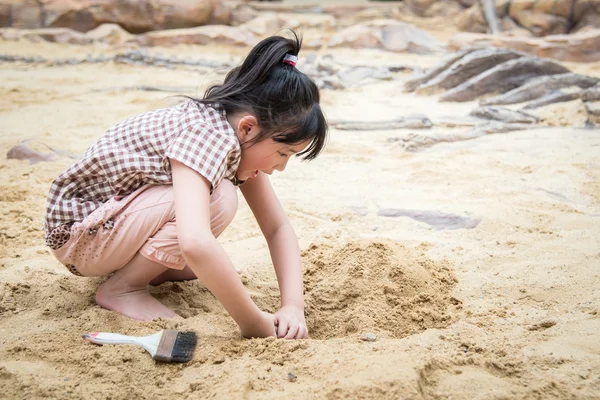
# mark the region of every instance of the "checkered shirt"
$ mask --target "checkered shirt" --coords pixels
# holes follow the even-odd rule
[[[218,105],[208,106],[189,100],[174,107],[150,111],[124,121],[111,128],[92,146],[86,151],[82,158],[70,167],[52,183],[46,203],[46,218],[43,226],[47,245],[53,248],[61,247],[68,239],[70,227],[74,222],[81,221],[112,197],[126,195],[147,184],[172,184],[172,177],[169,159],[177,160],[205,177],[212,184],[211,191],[225,178],[239,185],[235,176],[241,157],[241,149],[237,135],[227,121],[225,110]]]

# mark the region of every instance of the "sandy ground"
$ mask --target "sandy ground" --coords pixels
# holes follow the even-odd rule
[[[28,138],[80,155],[107,127],[138,113],[175,103],[168,93],[132,90],[133,85],[184,86],[192,96],[224,75],[206,69],[164,68],[106,64],[63,66],[0,63],[0,398],[244,398],[503,399],[600,399],[600,130],[558,127],[485,136],[474,140],[440,144],[414,152],[405,152],[397,138],[412,131],[333,131],[325,153],[312,163],[295,162],[271,179],[300,237],[305,273],[307,316],[312,338],[304,341],[244,340],[219,304],[200,282],[166,283],[151,291],[185,319],[145,323],[128,319],[94,305],[93,294],[103,279],[74,277],[52,257],[44,244],[41,229],[46,194],[52,180],[72,162],[68,158],[36,164],[6,158],[7,150]],[[401,81],[409,75],[399,73],[396,80],[343,91],[323,91],[323,106],[330,120],[350,119],[379,120],[414,113],[425,113],[433,120],[468,114],[475,104],[440,104],[435,98],[401,93]],[[265,243],[245,203],[221,240],[255,301],[265,310],[276,311],[279,293]],[[142,348],[97,346],[81,340],[80,334],[96,330],[145,335],[163,328],[196,330],[200,339],[194,360],[185,365],[156,364]],[[115,49],[0,41],[0,54],[39,55],[49,58],[66,58],[88,53],[109,53]],[[381,208],[441,212],[480,221],[473,229],[441,229],[411,218],[377,216]],[[362,51],[359,56],[372,62],[431,65],[437,57]],[[224,59],[241,56],[246,50],[203,47],[179,47],[162,53],[204,55]],[[554,109],[560,126],[570,122],[573,105]],[[572,65],[577,71],[600,76],[600,64]],[[340,60],[356,58],[356,51],[332,51]],[[377,334],[377,341],[362,341],[367,333]]]

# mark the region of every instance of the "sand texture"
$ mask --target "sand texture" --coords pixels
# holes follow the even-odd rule
[[[410,71],[393,71],[392,78],[341,90],[322,90],[323,108],[330,120],[376,121],[423,113],[435,124],[429,129],[333,130],[324,155],[311,163],[292,161],[285,172],[273,175],[272,182],[298,234],[302,251],[309,341],[241,340],[235,324],[201,282],[166,283],[150,291],[184,318],[146,322],[133,321],[95,305],[94,292],[103,279],[72,276],[46,249],[41,229],[46,195],[52,180],[104,132],[110,126],[138,113],[178,103],[177,94],[200,95],[208,85],[222,79],[226,70],[200,66],[146,66],[107,62],[62,65],[52,62],[0,62],[0,398],[151,399],[161,398],[272,399],[600,399],[600,130],[585,128],[581,102],[560,103],[536,112],[548,120],[538,128],[481,136],[470,140],[452,141],[472,127],[461,121],[478,103],[439,103],[437,95],[425,96],[401,91]],[[279,305],[279,291],[266,244],[243,199],[235,220],[220,239],[253,299],[262,309],[275,312]],[[186,365],[156,364],[143,349],[125,346],[95,346],[83,340],[80,334],[97,330],[146,335],[164,328],[196,331],[200,341],[194,359]],[[116,53],[123,50],[108,46],[39,43],[23,41],[0,41],[0,54],[54,60]],[[323,49],[340,63],[429,67],[440,58],[371,50]],[[155,53],[238,63],[248,48],[179,45],[168,49],[154,48]],[[10,149],[29,138],[34,149],[52,155],[52,160],[33,164],[5,156]],[[600,64],[569,64],[571,70],[600,78]],[[143,86],[159,87],[162,91],[141,90]]]

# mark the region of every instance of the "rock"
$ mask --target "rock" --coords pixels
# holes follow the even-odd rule
[[[433,125],[430,119],[423,115],[410,115],[408,116],[386,121],[333,121],[329,124],[339,130],[366,130],[370,131],[377,130],[412,129],[427,129],[432,127]]]
[[[11,28],[0,28],[0,38],[4,39],[5,40],[19,40],[22,36],[23,30]]]
[[[305,49],[313,50],[317,50],[323,47],[325,43],[323,39],[321,38],[315,38],[315,39],[304,41],[303,42],[302,48]]]
[[[573,19],[573,27],[571,32],[579,32],[588,29],[600,28],[600,0],[579,0],[574,4]]]
[[[214,61],[203,59],[180,58],[173,56],[162,56],[159,54],[150,54],[142,50],[134,50],[132,51],[120,53],[111,58],[114,62],[134,65],[155,66],[161,67],[178,65],[197,66],[212,68],[231,68],[234,66],[231,63]]]
[[[485,14],[481,6],[481,1],[476,1],[474,5],[461,13],[457,20],[457,26],[460,30],[469,32],[486,33],[489,29]],[[507,13],[507,7],[511,0],[495,0],[495,12],[498,20],[503,20]],[[502,30],[505,31],[504,26],[502,26]]]
[[[297,376],[291,372],[288,372],[287,378],[288,376],[288,381],[292,382],[296,382],[297,380]]]
[[[237,1],[230,1],[219,0],[215,1],[211,1],[213,6],[212,13],[208,19],[204,24],[209,25],[231,25],[235,9],[243,4]],[[190,5],[195,6],[201,3],[197,1],[195,2],[190,0]],[[179,2],[175,0],[171,0],[178,6]],[[198,24],[191,24],[190,27],[198,26]],[[179,26],[174,28],[180,28]]]
[[[367,333],[363,338],[362,336],[362,340],[365,341],[373,342],[377,340],[377,338],[376,334],[372,333]]]
[[[580,98],[576,98],[575,100],[551,104],[539,108],[534,111],[536,115],[544,118],[544,126],[549,126],[553,127],[557,126],[566,127],[585,127],[588,120],[588,114],[586,110],[585,104]]]
[[[586,124],[587,127],[596,127],[600,126],[600,101],[594,102],[584,102],[586,112],[588,117]]]
[[[213,23],[229,23],[231,19],[233,3],[229,2],[219,2],[212,0],[64,0],[27,1],[22,2],[4,0],[0,7],[0,20],[4,26],[9,26],[17,28],[41,28],[45,27],[62,28],[69,28],[82,32],[86,32],[105,23],[114,23],[133,33],[140,33],[155,30],[170,29],[191,27]]]
[[[250,20],[238,25],[239,28],[249,31],[259,36],[268,36],[277,34],[281,29],[319,29],[328,30],[335,26],[336,22],[331,15],[293,14],[268,12],[264,12]]]
[[[337,74],[340,81],[344,87],[354,87],[371,80],[388,80],[393,79],[389,69],[381,67],[358,66],[344,69]]]
[[[0,4],[0,26],[5,27],[12,27],[18,29],[31,29],[40,28],[41,10],[36,0],[10,1],[4,1]]]
[[[600,84],[598,84],[593,87],[586,89],[582,94],[582,100],[586,102],[600,101]]]
[[[508,16],[501,19],[501,31],[502,35],[508,36],[521,37],[533,37],[533,33],[526,29],[520,26],[512,19]]]
[[[474,127],[464,135],[468,137],[474,138],[485,135],[492,134],[506,133],[516,131],[526,130],[530,130],[537,127],[529,124],[517,123],[505,123],[498,121],[489,121],[488,123]]]
[[[506,124],[498,121],[490,121],[484,124],[480,124],[466,131],[457,133],[442,133],[435,130],[430,133],[427,131],[417,134],[412,132],[401,137],[397,138],[393,141],[399,142],[401,147],[408,151],[417,151],[423,148],[427,148],[439,143],[448,142],[454,142],[472,140],[489,134],[504,133],[514,131],[535,129],[537,127],[528,124],[512,123]],[[393,210],[393,215],[385,215],[388,216],[399,216],[397,210]],[[386,211],[386,213],[392,213],[392,211]]]
[[[569,87],[561,90],[557,90],[550,93],[527,104],[523,109],[534,109],[556,103],[566,102],[578,99],[582,97],[584,91],[578,87]]]
[[[481,96],[489,94],[503,93],[522,85],[533,78],[539,76],[558,74],[570,72],[567,68],[559,64],[549,60],[541,59],[534,57],[523,57],[507,61],[470,79],[440,96],[440,101],[469,101]]]
[[[7,153],[7,159],[29,160],[30,165],[36,164],[40,162],[47,161],[53,161],[59,158],[54,154],[46,154],[38,152],[23,144],[20,144],[10,149]]]
[[[56,160],[61,156],[67,157],[73,159],[77,159],[78,157],[66,151],[55,149],[43,143],[36,140],[28,139],[13,147],[7,152],[7,159],[29,160],[30,165],[45,161],[52,161]]]
[[[420,222],[424,222],[433,227],[439,230],[444,229],[473,229],[480,223],[481,219],[473,217],[464,217],[452,214],[429,210],[389,209],[381,208],[376,215],[390,217],[398,217],[405,216]]]
[[[460,33],[452,37],[448,44],[449,50],[459,50],[467,47],[478,46],[491,46],[509,48],[541,57],[546,57],[564,61],[585,62],[593,62],[600,61],[600,29],[592,29],[586,31],[568,35],[557,35],[547,36],[543,38],[529,38],[498,36],[493,36],[469,33]]]
[[[6,40],[13,40],[24,39],[32,41],[45,41],[59,43],[65,43],[82,45],[94,42],[94,39],[89,37],[85,34],[68,28],[56,28],[34,29],[22,29],[5,28],[0,30],[0,37]]]
[[[94,29],[87,32],[86,36],[90,38],[94,41],[102,42],[114,45],[119,44],[131,39],[132,35],[126,31],[120,26],[116,24],[103,24],[98,27]]]
[[[458,14],[464,9],[460,2],[452,0],[405,0],[408,10],[412,13],[420,17],[449,16],[453,16]]]
[[[591,102],[600,100],[600,84],[586,89],[582,89],[577,86],[573,86],[554,91],[546,95],[527,104],[524,108],[527,109],[534,109],[556,103],[568,102],[573,100],[580,99],[584,102]]]
[[[36,40],[41,39],[50,42],[83,45],[92,43],[94,40],[83,33],[67,28],[44,28],[42,29],[37,29],[23,32],[22,37],[29,40]]]
[[[569,0],[513,0],[509,2],[508,15],[520,26],[530,31],[536,36],[542,36],[558,34],[565,34],[569,32],[571,22],[570,20],[572,13],[573,1]]]
[[[420,72],[413,74],[409,80],[404,83],[404,92],[413,92],[419,85],[432,79],[444,71],[457,61],[468,54],[478,49],[475,48],[467,48],[449,55],[434,67],[424,72]]]
[[[412,25],[393,20],[377,20],[355,25],[334,34],[327,43],[329,47],[373,48],[397,52],[405,52],[421,54],[426,54],[435,52],[439,50],[439,44],[435,38],[426,32]]]
[[[600,28],[600,0],[494,0],[490,0],[495,2],[495,8],[498,18],[502,23],[502,32],[526,32],[531,35],[540,36],[563,34],[578,32],[588,28]],[[459,17],[457,26],[463,31],[483,33],[488,32],[488,25],[484,16],[481,2],[477,2],[474,6],[462,12]]]
[[[285,20],[275,13],[272,12],[268,13],[263,13],[250,21],[244,23],[238,26],[239,28],[249,32],[251,32],[259,36],[271,35],[281,29],[285,24]]]
[[[131,38],[133,36],[115,24],[104,24],[94,30],[84,33],[67,28],[47,28],[23,30],[8,28],[0,29],[0,37],[6,40],[13,40],[24,39],[32,41],[44,41],[58,43],[66,43],[79,45],[83,45],[98,42],[113,44],[119,44]]]
[[[350,16],[353,17],[364,11],[376,10],[379,12],[383,12],[389,15],[393,13],[393,11],[404,5],[400,2],[397,1],[385,2],[366,2],[362,3],[358,2],[336,3],[326,3],[320,6],[322,12],[332,15],[337,18],[342,18]]]
[[[338,2],[250,2],[250,7],[257,11],[266,11],[282,13],[289,12],[317,15],[325,14],[333,16],[338,19],[351,18],[355,20],[363,17],[385,15],[388,17],[392,15],[405,16],[408,14],[418,15],[423,17],[442,16],[454,15],[465,7],[469,7],[475,0],[405,0],[403,1]]]
[[[259,15],[258,11],[251,6],[243,3],[233,9],[231,13],[231,19],[230,23],[235,26],[248,22],[255,18]]]
[[[488,120],[492,120],[509,123],[522,123],[529,124],[541,122],[541,119],[528,113],[499,107],[478,107],[472,111],[469,115],[474,117]]]
[[[346,88],[342,82],[341,82],[337,76],[332,76],[330,77],[325,77],[320,79],[321,83],[317,86],[324,89],[341,90]]]
[[[479,101],[481,105],[499,105],[514,104],[528,101],[543,97],[559,89],[575,86],[582,88],[587,88],[593,86],[600,81],[600,79],[572,73],[538,77],[517,88],[498,96]]]
[[[437,89],[451,89],[479,74],[503,62],[522,57],[524,55],[511,50],[493,48],[493,47],[474,51],[464,56],[434,78],[424,83],[418,87],[417,92],[421,94],[435,91]]]
[[[196,44],[200,45],[213,44],[233,45],[240,46],[253,46],[259,42],[258,38],[251,33],[237,27],[221,25],[210,25],[193,28],[168,30],[145,33],[134,38],[129,41],[143,46],[163,46],[168,47],[180,44]]]

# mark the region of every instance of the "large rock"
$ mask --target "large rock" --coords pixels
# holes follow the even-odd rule
[[[328,30],[335,26],[336,22],[334,17],[330,15],[290,14],[284,13],[264,12],[255,18],[237,26],[240,28],[249,31],[259,36],[266,36],[275,35],[283,29],[307,29],[311,28],[323,30]]]
[[[0,27],[11,27],[21,29],[31,29],[40,27],[41,14],[41,10],[36,0],[0,0]]]
[[[543,36],[557,34],[564,34],[569,32],[572,12],[574,2],[570,0],[512,0],[508,9],[509,16],[519,25],[525,28],[531,32],[536,36]]]
[[[459,102],[470,101],[484,95],[504,93],[522,85],[534,78],[541,76],[569,73],[567,68],[551,60],[528,56],[514,59],[504,62],[484,72],[449,90],[439,97],[439,101],[455,101]]]
[[[524,54],[505,49],[489,48],[484,48],[472,52],[462,57],[444,71],[432,79],[418,87],[417,91],[419,94],[430,93],[440,89],[451,89],[479,74],[492,68],[493,67],[506,61],[522,57]]]
[[[543,97],[548,95],[555,91],[565,88],[574,87],[585,89],[596,85],[600,80],[600,78],[596,78],[573,73],[567,73],[538,77],[517,88],[498,96],[482,100],[479,104],[486,105],[501,105],[521,103]]]
[[[437,40],[428,33],[412,25],[394,20],[377,20],[355,25],[334,34],[328,42],[329,47],[374,48],[397,52],[405,52],[423,54],[436,52],[440,48]]]
[[[259,40],[255,35],[238,27],[234,27],[222,25],[209,25],[193,28],[179,29],[151,32],[139,35],[129,41],[143,46],[163,46],[168,47],[180,44],[197,44],[201,45],[214,44],[234,45],[243,46],[254,46]]]
[[[448,16],[455,15],[461,12],[465,6],[462,5],[459,1],[451,0],[404,0],[409,10],[414,14],[420,17]]]
[[[575,3],[573,15],[573,32],[596,28],[600,28],[600,0],[579,0]]]
[[[115,24],[104,24],[99,27],[86,33],[79,32],[69,28],[52,28],[28,29],[0,28],[0,38],[7,40],[13,40],[24,39],[32,41],[42,41],[83,45],[98,42],[112,44],[121,44],[133,36],[125,31],[119,26]]]
[[[86,36],[90,38],[94,41],[98,41],[107,43],[112,44],[119,44],[124,42],[130,39],[132,35],[126,31],[120,26],[116,24],[104,24],[90,31],[86,32]]]
[[[453,51],[474,46],[491,46],[509,48],[541,57],[546,57],[564,61],[585,62],[595,62],[600,61],[600,29],[590,29],[579,33],[566,35],[557,35],[547,36],[543,38],[531,38],[500,36],[494,36],[472,33],[460,33],[451,38],[448,44],[448,48]]]
[[[495,0],[496,14],[503,32],[515,32],[519,34],[527,32],[536,36],[541,36],[572,33],[591,28],[600,28],[600,0]],[[488,32],[488,24],[485,20],[481,2],[477,2],[470,8],[462,12],[458,20],[458,28],[464,31],[483,33]]]
[[[0,26],[7,26],[19,28],[66,27],[82,32],[86,32],[105,23],[114,23],[133,33],[139,33],[157,30],[193,27],[208,24],[228,24],[232,18],[233,8],[237,6],[237,2],[210,0],[44,0],[32,1],[0,0]]]

